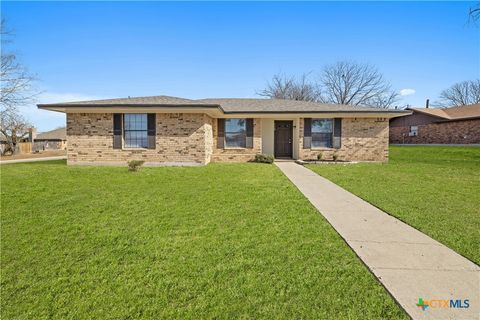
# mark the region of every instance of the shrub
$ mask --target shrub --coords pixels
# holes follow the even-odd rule
[[[321,161],[323,157],[323,153],[321,150],[317,155],[317,160],[320,161]]]
[[[338,156],[337,152],[335,151],[332,156],[334,162],[337,162]]]
[[[273,155],[263,154],[256,154],[255,157],[254,162],[263,163],[268,163],[270,164],[274,162],[274,158]]]
[[[128,162],[128,165],[129,171],[138,171],[140,167],[144,164],[144,161],[140,160],[132,160]]]

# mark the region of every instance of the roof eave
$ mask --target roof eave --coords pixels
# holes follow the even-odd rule
[[[84,107],[88,108],[113,107],[154,107],[164,107],[187,108],[193,107],[198,108],[221,108],[221,105],[209,104],[92,104],[72,103],[67,104],[37,104],[37,107],[41,109],[53,108],[64,107],[62,108]]]
[[[472,116],[470,117],[461,117],[457,118],[443,119],[438,121],[439,123],[448,122],[460,121],[475,120],[480,119],[480,116]]]
[[[194,110],[199,111],[204,110],[207,112],[221,110],[219,111],[224,112],[220,105],[208,104],[190,104],[186,105],[170,104],[83,104],[80,103],[76,104],[37,104],[37,108],[44,110],[54,111],[63,113],[76,112],[80,112],[83,110],[101,110],[106,111],[110,109],[127,110],[136,110],[140,111],[143,110],[156,109],[163,108],[171,110],[173,112],[176,110]]]
[[[442,119],[449,120],[451,119],[447,116],[443,116],[432,113],[428,111],[412,108],[408,108],[405,110],[410,110],[414,111],[427,115],[434,117],[435,117]]]
[[[65,113],[74,112],[84,112],[90,110],[94,110],[98,112],[107,111],[111,111],[108,109],[117,109],[117,112],[134,110],[140,112],[152,109],[165,109],[161,111],[173,112],[180,111],[194,110],[197,112],[204,110],[207,114],[213,111],[212,115],[218,115],[218,113],[226,115],[291,115],[295,114],[301,116],[305,116],[319,114],[327,114],[348,116],[365,115],[390,118],[409,115],[413,112],[406,110],[394,110],[390,109],[380,110],[312,110],[290,111],[258,110],[229,111],[225,110],[219,104],[188,104],[184,105],[172,104],[86,104],[78,103],[62,104],[39,104],[36,106],[40,109]]]
[[[387,118],[389,119],[404,116],[411,114],[410,112],[401,112],[403,113],[393,112],[369,111],[368,112],[342,111],[313,111],[271,112],[252,112],[244,111],[238,112],[227,112],[221,117],[225,118],[234,117],[248,118],[252,117],[257,118],[276,118],[281,119],[304,118],[313,118],[317,117],[326,118]]]
[[[322,110],[303,110],[301,111],[225,111],[225,114],[282,114],[301,114],[324,113],[372,113],[370,114],[377,113],[402,114],[406,115],[411,114],[411,112],[399,111],[392,111],[384,110],[386,111],[378,110]]]

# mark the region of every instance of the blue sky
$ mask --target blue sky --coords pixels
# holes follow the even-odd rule
[[[37,85],[43,92],[39,102],[47,102],[164,94],[189,98],[220,97],[256,97],[256,93],[275,73],[298,74],[311,71],[313,76],[326,64],[344,59],[375,64],[396,90],[411,89],[416,93],[402,97],[400,105],[409,104],[421,107],[427,97],[434,101],[441,90],[458,81],[478,78],[480,73],[480,28],[468,24],[467,9],[475,2],[308,2],[304,3],[274,2],[206,2],[9,2],[1,1],[2,15],[16,32],[17,36],[11,48],[18,52],[22,61],[40,80]],[[25,106],[24,110],[31,121],[42,131],[65,125],[64,115]]]

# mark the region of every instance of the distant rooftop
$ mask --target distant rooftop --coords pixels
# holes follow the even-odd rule
[[[60,128],[58,128],[53,130],[37,134],[35,140],[66,140],[66,128],[64,127]]]
[[[480,118],[480,104],[474,104],[470,105],[446,108],[406,108],[410,110],[427,114],[448,120],[460,120],[474,118]]]

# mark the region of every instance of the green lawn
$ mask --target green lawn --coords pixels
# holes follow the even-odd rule
[[[323,218],[274,165],[255,164],[217,164],[192,168],[143,168],[140,172],[132,173],[123,168],[89,167],[67,167],[63,161],[1,165],[1,319],[79,319],[236,318],[297,319],[405,319],[406,315]]]
[[[397,147],[391,146],[390,151],[390,160],[388,164],[323,165],[308,165],[311,169],[380,208],[404,221],[453,249],[478,264],[480,263],[480,147]]]

